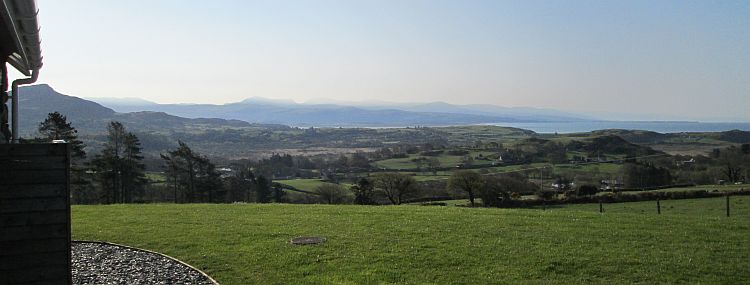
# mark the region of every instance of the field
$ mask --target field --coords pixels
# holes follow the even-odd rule
[[[418,166],[414,159],[429,159],[434,157],[418,155],[409,155],[408,157],[402,158],[397,158],[382,160],[373,163],[373,166],[377,168],[398,170],[401,169],[417,169]],[[458,155],[443,154],[434,156],[440,163],[440,167],[454,167],[461,163],[464,155]],[[485,151],[470,151],[468,155],[473,157],[493,155],[493,152]],[[491,165],[492,161],[486,160],[475,160],[473,165],[480,165],[487,166]],[[427,167],[426,163],[421,167],[427,171]]]
[[[323,181],[319,179],[290,179],[288,180],[275,180],[275,182],[291,186],[298,189],[308,191],[314,191],[318,187],[327,184],[331,184],[331,183]],[[342,186],[348,187],[348,184],[342,184]]]
[[[212,205],[206,204],[169,205],[165,204],[137,205],[73,206],[73,239],[102,240],[155,250],[175,257],[202,269],[223,284],[384,284],[393,283],[486,284],[490,283],[563,284],[592,283],[596,284],[671,283],[741,284],[750,282],[750,270],[746,267],[750,256],[750,204],[745,197],[733,197],[733,217],[722,217],[721,199],[664,201],[663,207],[686,210],[666,211],[661,215],[643,213],[654,211],[652,203],[631,203],[618,209],[616,204],[606,204],[605,214],[599,214],[597,205],[576,205],[544,211],[533,209],[496,209],[426,206],[352,206],[253,204]],[[310,246],[295,246],[288,243],[291,238],[310,235],[327,237],[325,244]]]
[[[661,211],[661,215],[668,216],[688,216],[717,218],[726,216],[726,201],[724,197],[720,198],[690,199],[682,200],[660,200]],[[641,202],[603,204],[604,212],[611,215],[624,214],[657,215],[656,201],[645,201]],[[731,217],[739,219],[746,219],[750,218],[750,196],[730,196],[730,213]],[[569,205],[555,206],[547,209],[551,211],[592,212],[599,212],[599,204],[578,204],[576,205]]]

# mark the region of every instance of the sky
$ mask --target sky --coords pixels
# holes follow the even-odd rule
[[[38,0],[44,62],[39,82],[46,83],[62,93],[82,97],[137,97],[161,103],[230,103],[253,97],[292,99],[299,102],[322,98],[345,101],[444,102],[459,104],[491,104],[511,107],[522,106],[557,109],[608,118],[655,120],[750,121],[750,1],[602,1],[571,1],[377,0],[307,1],[81,0]]]

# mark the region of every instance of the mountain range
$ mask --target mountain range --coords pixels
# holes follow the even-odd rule
[[[104,131],[108,122],[113,121],[120,121],[130,127],[145,131],[152,131],[159,132],[167,130],[177,130],[200,126],[215,128],[232,127],[249,127],[253,125],[245,121],[210,118],[184,118],[160,112],[145,111],[121,113],[95,102],[59,93],[46,84],[19,87],[19,125],[22,135],[33,135],[36,131],[38,124],[46,118],[48,113],[57,111],[66,116],[81,133],[88,134],[100,133]]]
[[[593,118],[555,110],[532,108],[512,108],[489,105],[455,105],[442,102],[420,103],[392,103],[384,102],[368,103],[347,102],[337,103],[315,102],[297,103],[293,101],[254,97],[238,102],[219,105],[209,104],[160,104],[136,98],[88,98],[118,112],[152,111],[165,113],[188,118],[208,117],[240,120],[248,122],[279,124],[306,127],[310,126],[323,127],[377,127],[421,125],[433,126],[442,125],[458,125],[507,122],[540,122],[585,121]]]
[[[328,103],[296,103],[290,100],[280,100],[254,97],[239,102],[220,105],[204,104],[160,104],[137,98],[93,98],[89,100],[62,94],[45,84],[21,87],[19,96],[22,117],[20,121],[23,130],[32,130],[49,112],[58,111],[66,115],[75,122],[79,129],[97,131],[103,130],[105,121],[118,120],[143,130],[160,130],[186,127],[190,125],[212,125],[216,127],[247,126],[252,124],[328,127],[397,127],[419,125],[429,126],[474,124],[508,122],[521,122],[582,121],[591,119],[584,116],[547,109],[523,108],[510,108],[488,105],[455,105],[442,102],[399,104],[383,102],[359,106]]]

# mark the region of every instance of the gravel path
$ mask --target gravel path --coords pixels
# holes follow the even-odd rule
[[[173,260],[157,254],[147,252],[114,245],[88,242],[72,242],[72,270],[73,284],[216,284],[199,272],[191,268]]]

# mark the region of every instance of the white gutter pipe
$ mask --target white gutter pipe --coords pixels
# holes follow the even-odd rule
[[[17,79],[12,82],[12,128],[11,132],[12,136],[12,143],[18,143],[19,134],[18,119],[18,110],[19,106],[18,91],[18,86],[21,85],[31,84],[37,81],[39,73],[39,69],[37,68],[32,70],[31,77],[29,78],[25,78]]]

